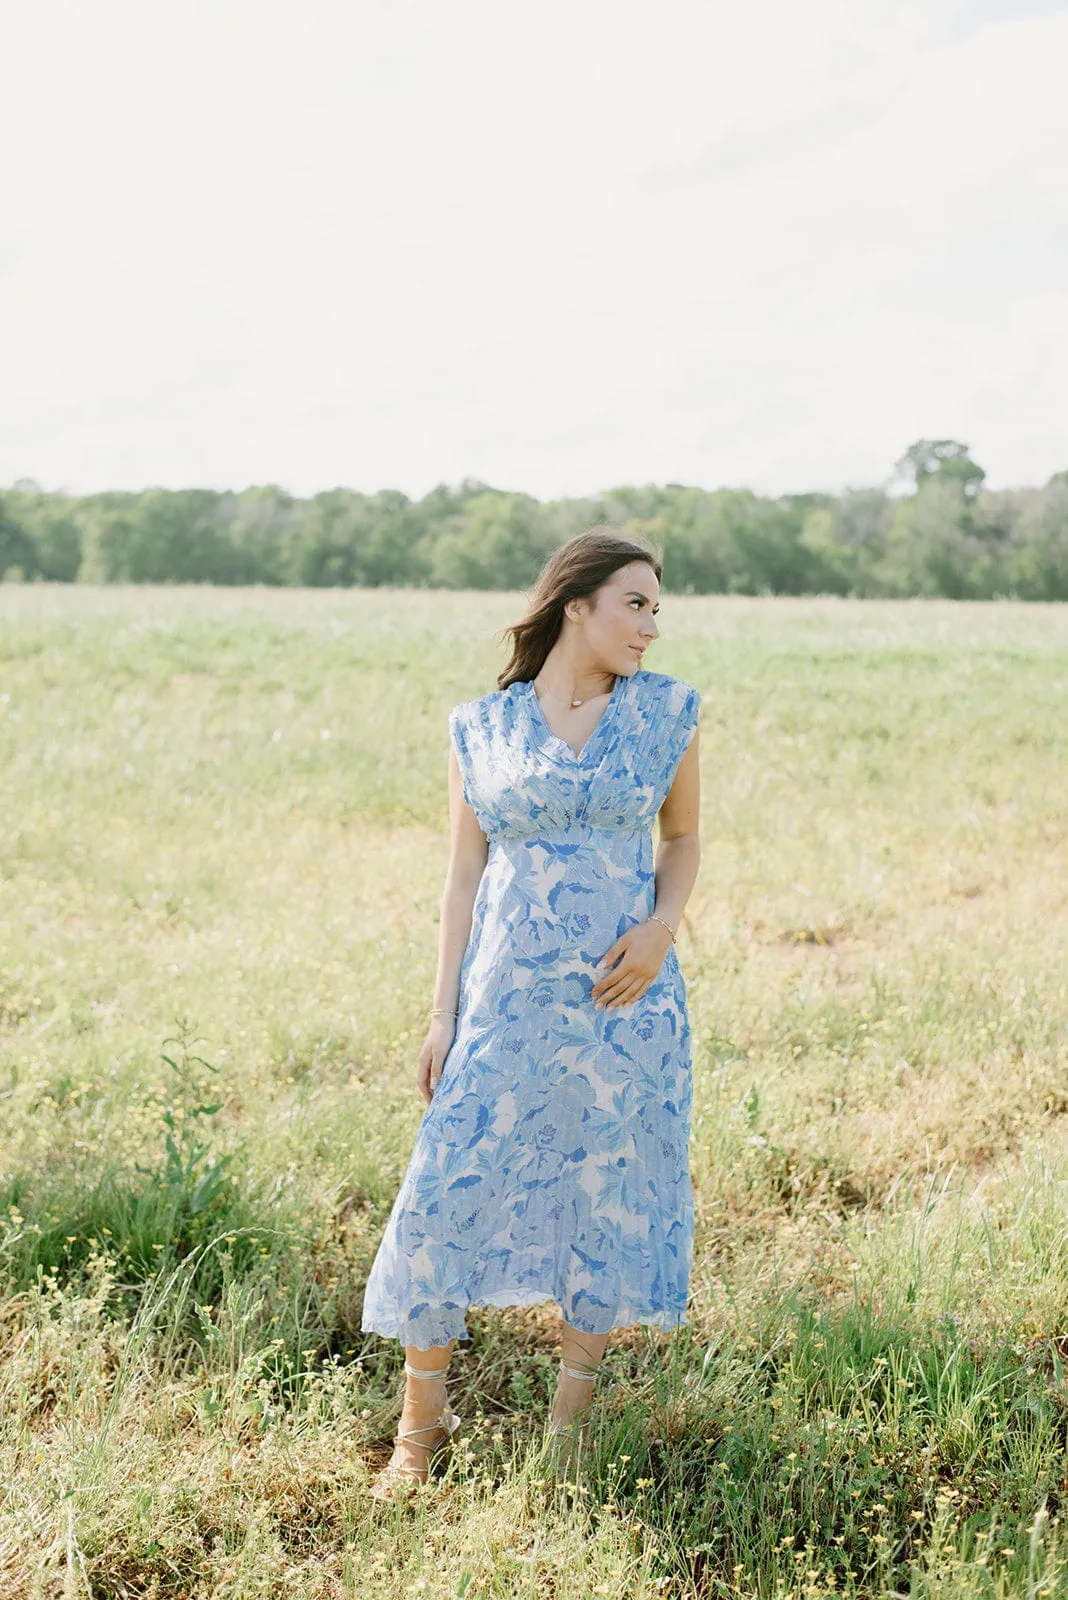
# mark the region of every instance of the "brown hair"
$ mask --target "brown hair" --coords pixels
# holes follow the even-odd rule
[[[660,582],[663,564],[659,553],[630,538],[622,529],[609,524],[600,524],[579,533],[551,552],[534,585],[526,615],[502,631],[512,638],[512,654],[506,666],[498,676],[498,689],[505,689],[514,681],[530,681],[537,675],[562,629],[565,604],[573,598],[590,598],[619,568],[639,559],[649,564]]]

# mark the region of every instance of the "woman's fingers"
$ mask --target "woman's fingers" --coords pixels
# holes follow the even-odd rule
[[[636,975],[624,973],[617,976],[616,981],[606,989],[594,997],[594,1003],[606,1009],[617,1004],[628,1004],[639,998],[651,985],[652,979],[643,974]]]
[[[429,1085],[431,1096],[436,1089],[442,1075],[445,1061],[445,1055],[440,1058],[432,1058],[430,1065],[428,1077]]]

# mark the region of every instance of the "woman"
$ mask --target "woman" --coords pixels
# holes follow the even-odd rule
[[[688,1151],[692,1080],[686,989],[674,947],[677,928],[699,869],[698,690],[640,664],[658,632],[660,560],[614,529],[597,527],[555,549],[537,581],[527,615],[511,627],[512,657],[496,689],[451,710],[449,774],[451,851],[443,896],[434,1002],[416,1080],[428,1107],[366,1286],[362,1327],[402,1341],[408,1382],[393,1457],[371,1489],[381,1499],[426,1479],[430,1459],[459,1423],[445,1402],[445,1372],[469,1305],[524,1305],[553,1299],[561,1310],[561,1365],[549,1431],[565,1435],[587,1408],[609,1331],[636,1323],[675,1328],[685,1323],[694,1222]],[[654,864],[652,824],[661,828]]]

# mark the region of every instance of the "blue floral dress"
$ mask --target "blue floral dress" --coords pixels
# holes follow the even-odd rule
[[[423,1350],[467,1337],[465,1308],[555,1301],[571,1327],[595,1334],[640,1322],[667,1328],[685,1324],[693,1235],[693,1202],[688,1156],[693,1058],[685,984],[673,945],[651,987],[635,1001],[606,1010],[593,1004],[594,967],[620,934],[650,916],[655,900],[652,826],[698,723],[699,691],[668,675],[640,668],[616,679],[607,707],[580,754],[551,732],[531,682],[524,680],[456,706],[448,718],[466,797],[490,843],[462,962],[455,1034],[369,1275],[361,1326]]]

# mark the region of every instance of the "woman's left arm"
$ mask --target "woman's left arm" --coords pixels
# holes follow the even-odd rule
[[[701,851],[699,833],[700,807],[699,728],[695,728],[690,744],[680,760],[670,789],[658,814],[659,838],[655,859],[656,899],[653,911],[677,931],[699,870]]]

